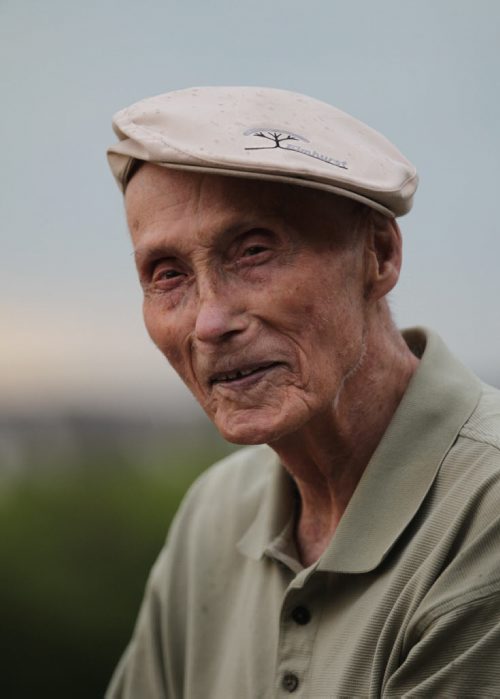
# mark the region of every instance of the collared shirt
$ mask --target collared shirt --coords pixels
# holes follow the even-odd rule
[[[437,335],[414,329],[404,334],[409,346],[426,346],[422,359],[387,430],[370,461],[325,552],[316,563],[304,569],[298,559],[294,543],[294,485],[270,448],[260,447],[241,450],[205,473],[188,493],[171,528],[166,545],[152,571],[134,635],[108,690],[108,699],[250,699],[293,696],[322,699],[342,697],[500,697],[500,393],[484,385],[450,354]]]

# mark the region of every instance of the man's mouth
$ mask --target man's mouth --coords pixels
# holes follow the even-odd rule
[[[270,370],[282,365],[280,362],[269,362],[269,363],[240,368],[225,372],[220,372],[213,374],[210,378],[209,382],[211,386],[218,385],[233,385],[247,383],[260,378]]]

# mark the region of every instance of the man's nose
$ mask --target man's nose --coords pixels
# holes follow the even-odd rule
[[[217,290],[212,288],[200,295],[194,333],[196,340],[203,343],[218,343],[230,337],[243,331],[247,325],[247,316],[241,304],[231,291],[226,288]]]

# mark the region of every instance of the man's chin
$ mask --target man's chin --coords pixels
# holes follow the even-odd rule
[[[250,424],[240,424],[236,425],[224,423],[219,424],[216,420],[215,425],[222,437],[228,442],[241,445],[255,445],[267,443],[270,436],[269,429],[262,429]]]
[[[267,415],[259,415],[259,411],[245,411],[246,414],[240,414],[236,416],[217,416],[214,421],[215,426],[226,441],[236,444],[244,445],[272,444],[293,430],[294,426],[290,424],[290,420],[285,420]]]

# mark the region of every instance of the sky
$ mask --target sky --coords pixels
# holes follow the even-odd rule
[[[399,326],[425,325],[437,330],[457,356],[483,378],[500,385],[500,342],[499,299],[500,217],[498,212],[500,95],[500,4],[494,0],[406,0],[307,0],[254,0],[250,3],[226,0],[102,0],[70,1],[0,0],[0,31],[2,167],[0,173],[2,271],[0,277],[0,412],[56,409],[139,410],[153,414],[195,410],[192,399],[146,335],[141,319],[141,296],[132,261],[121,196],[106,165],[105,150],[113,141],[111,114],[138,99],[175,89],[201,85],[261,85],[293,90],[327,101],[381,131],[416,165],[421,179],[412,212],[400,220],[404,241],[404,264],[401,281],[389,300]]]

